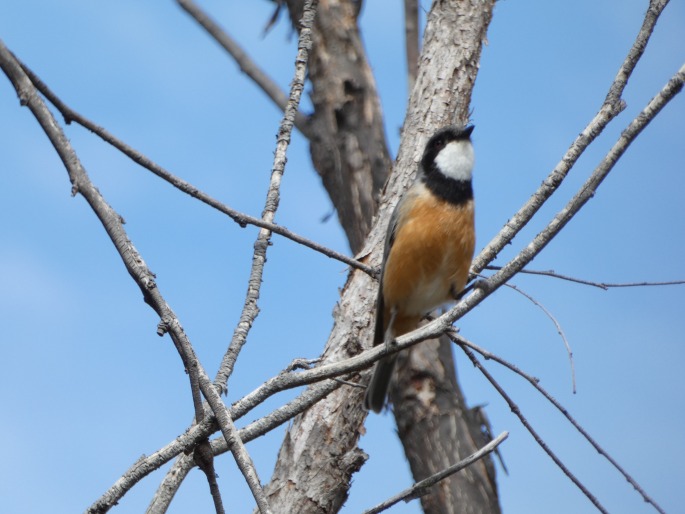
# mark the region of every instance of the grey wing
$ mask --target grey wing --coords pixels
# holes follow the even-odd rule
[[[391,215],[385,242],[382,265],[377,298],[376,314],[374,338],[373,342],[374,346],[381,344],[384,340],[385,336],[384,323],[384,300],[382,292],[383,288],[384,268],[389,254],[395,239],[400,207],[404,199],[401,199]]]

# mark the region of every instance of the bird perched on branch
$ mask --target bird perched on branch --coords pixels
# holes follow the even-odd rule
[[[474,163],[474,152],[470,137],[474,126],[458,127],[451,126],[440,130],[430,138],[421,159],[416,180],[399,201],[391,217],[386,238],[377,304],[374,345],[389,344],[397,337],[415,329],[422,317],[434,309],[458,298],[466,285],[475,245],[472,175]],[[380,412],[384,405],[396,358],[394,354],[379,360],[367,389],[364,405],[365,409]]]

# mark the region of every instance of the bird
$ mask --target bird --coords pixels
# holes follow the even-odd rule
[[[474,125],[461,126],[448,126],[437,131],[428,141],[419,164],[415,181],[400,199],[390,219],[385,242],[377,302],[373,345],[391,344],[394,339],[415,329],[423,317],[436,308],[459,299],[467,283],[475,245],[474,202],[472,175],[474,164],[474,153],[471,137]],[[378,361],[366,391],[363,408],[378,413],[383,409],[397,356],[396,352]]]

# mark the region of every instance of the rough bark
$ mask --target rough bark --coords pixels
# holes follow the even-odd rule
[[[466,123],[472,87],[475,81],[482,42],[492,13],[493,0],[468,2],[435,1],[428,18],[419,72],[409,105],[396,167],[388,182],[376,222],[360,252],[373,267],[379,265],[387,222],[397,199],[410,183],[426,141],[436,129],[449,123]],[[271,482],[265,488],[274,512],[323,513],[337,512],[347,498],[351,476],[365,461],[366,455],[356,446],[366,414],[361,408],[364,389],[346,386],[339,389],[296,419],[286,435]],[[374,208],[361,209],[354,203],[366,187],[365,196],[382,185],[367,167],[353,169],[367,176],[344,175],[339,163],[359,161],[369,150],[353,146],[368,143],[363,130],[348,133],[340,118],[354,120],[361,114],[380,114],[376,99],[365,99],[366,111],[353,101],[354,97],[336,97],[334,93],[345,92],[345,70],[335,79],[337,61],[330,56],[335,50],[327,31],[346,31],[344,23],[322,19],[345,4],[349,10],[357,3],[329,0],[320,2],[317,21],[320,34],[314,37],[310,75],[315,103],[325,110],[316,121],[323,127],[318,150],[312,140],[312,157],[324,180],[327,173],[335,173],[333,200],[349,194],[348,204],[357,206],[338,210],[353,249],[357,250],[362,243],[350,236],[349,226],[358,227],[352,232],[366,236],[363,227],[371,227]],[[431,408],[424,410],[429,416],[422,425],[426,432],[413,439],[407,455],[416,474],[440,465],[439,459],[427,458],[439,439],[450,437],[455,441],[445,441],[441,448],[459,448],[459,452],[448,454],[450,464],[481,444],[474,444],[474,424],[469,424],[454,373],[450,350],[446,354],[440,389],[445,395],[444,399],[433,399]],[[350,276],[334,313],[335,323],[323,355],[324,361],[336,361],[358,353],[371,342],[377,282],[365,274],[354,270]],[[477,480],[458,480],[449,482],[449,494],[439,488],[435,508],[450,502],[463,512],[499,512],[494,484],[476,472]],[[345,22],[354,21],[355,44],[359,42],[354,11],[346,11]],[[332,86],[319,85],[318,93],[315,77],[330,77]],[[434,355],[422,358],[427,362],[438,362],[441,356],[434,347]],[[318,168],[318,157],[325,160],[332,171],[325,171]],[[410,426],[416,419],[398,419],[398,426]],[[290,2],[292,19],[297,19],[296,2]],[[463,500],[479,505],[475,510],[467,510]],[[418,409],[398,410],[416,417]],[[342,190],[350,176],[356,182]],[[328,101],[317,104],[317,93]],[[371,77],[364,59],[364,76]],[[351,224],[347,216],[362,217]],[[437,380],[433,377],[430,387],[436,388]],[[347,98],[347,103],[335,104],[341,98]],[[426,351],[435,345],[423,343]],[[448,406],[447,412],[440,412],[440,406]],[[360,377],[359,382],[365,385],[367,377]],[[394,392],[395,398],[409,394]],[[440,429],[445,426],[454,427],[447,432]],[[345,141],[354,141],[353,145],[344,146]],[[413,383],[402,380],[410,389]]]
[[[311,99],[315,109],[310,117],[308,134],[312,161],[335,207],[353,253],[358,253],[370,229],[377,208],[379,192],[386,180],[392,165],[386,143],[381,109],[374,78],[361,41],[357,20],[361,2],[350,0],[319,0],[312,36],[313,46],[309,61],[309,78],[312,86]],[[302,0],[288,0],[288,6],[292,21],[301,19]]]
[[[483,444],[476,421],[470,418],[456,376],[451,344],[446,340],[441,341],[431,340],[414,347],[400,361],[390,393],[399,434],[415,480],[421,480],[443,469],[474,452]],[[426,111],[442,107],[441,102],[446,102],[448,114],[452,108],[456,118],[449,120],[463,124],[467,120],[471,93],[477,73],[482,46],[492,14],[493,2],[466,2],[462,1],[444,9],[441,15],[442,29],[426,33],[424,43],[426,49],[421,58],[417,88],[436,88],[438,94]],[[435,486],[430,494],[421,498],[424,511],[428,514],[471,513],[500,513],[493,468],[490,459],[485,459]],[[405,125],[426,126],[427,121],[411,120],[408,115]]]
[[[467,407],[457,382],[452,354],[452,344],[448,337],[424,342],[412,351],[400,355],[396,371],[400,381],[409,387],[393,388],[391,393],[399,434],[414,477],[417,481],[430,476],[465,458],[488,442]],[[432,487],[429,494],[421,497],[422,506],[425,513],[455,514],[500,513],[492,459],[488,458],[480,460],[458,473]]]

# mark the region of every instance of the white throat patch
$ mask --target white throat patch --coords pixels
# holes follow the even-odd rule
[[[471,180],[474,163],[474,154],[473,147],[470,141],[467,140],[451,141],[439,152],[434,161],[439,171],[444,175],[449,178],[460,181],[467,181]]]

